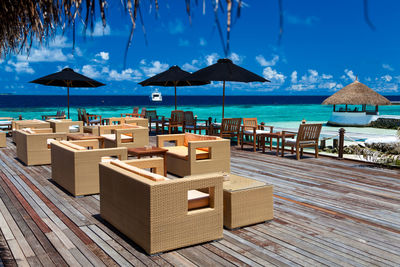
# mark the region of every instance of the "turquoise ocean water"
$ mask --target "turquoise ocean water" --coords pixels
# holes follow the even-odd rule
[[[308,122],[317,122],[326,123],[328,120],[332,111],[332,107],[314,103],[304,104],[295,103],[297,97],[292,96],[290,101],[274,100],[275,103],[265,104],[256,103],[257,100],[248,101],[248,99],[237,97],[229,102],[243,102],[247,104],[232,104],[228,103],[225,107],[225,117],[256,117],[259,122],[264,122],[268,125],[273,125],[277,127],[292,128],[297,128],[300,122],[304,119]],[[146,101],[137,99],[136,103],[119,105],[105,97],[91,105],[91,100],[86,100],[87,102],[72,104],[70,110],[72,119],[77,119],[77,107],[85,107],[89,113],[102,115],[102,117],[119,117],[121,113],[126,113],[131,112],[133,106],[145,107],[148,109],[156,109],[158,114],[169,117],[171,112],[174,108],[170,100],[160,104],[155,104],[148,101],[148,97],[146,97]],[[37,101],[27,98],[30,96],[23,96],[27,99],[21,104],[10,103],[3,99],[3,104],[0,100],[0,117],[12,117],[17,118],[20,114],[24,119],[41,118],[41,115],[48,114],[54,114],[58,110],[67,110],[64,96],[56,100],[49,99],[49,103],[42,99]],[[222,110],[220,104],[215,104],[199,103],[195,100],[186,100],[185,103],[192,102],[189,104],[178,105],[178,109],[185,110],[190,110],[201,119],[205,119],[211,117],[220,121]],[[400,116],[400,105],[378,107],[381,115],[395,115]],[[349,129],[349,130],[359,132],[375,132],[390,133],[390,131],[380,129],[364,128]],[[338,127],[332,127],[324,126],[324,129],[335,130]],[[29,99],[34,103],[26,104]],[[145,102],[144,105],[140,105],[140,101]],[[283,102],[291,102],[291,104],[286,104]],[[220,102],[220,97],[215,100]],[[298,98],[297,101],[305,101]],[[245,102],[256,102],[255,104]],[[43,101],[45,103],[37,103]]]

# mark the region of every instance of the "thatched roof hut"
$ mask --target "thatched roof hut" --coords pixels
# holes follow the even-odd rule
[[[324,100],[322,104],[327,105],[338,105],[342,104],[349,105],[369,105],[373,106],[384,105],[390,105],[391,103],[387,98],[381,95],[370,88],[364,84],[356,80],[352,83],[346,86],[331,96]]]

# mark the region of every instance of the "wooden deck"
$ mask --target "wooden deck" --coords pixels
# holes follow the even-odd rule
[[[381,169],[361,163],[337,160],[323,157],[318,159],[308,158],[297,161],[291,155],[284,158],[269,154],[232,149],[232,172],[274,184],[274,200],[275,220],[232,231],[224,230],[224,239],[153,256],[148,256],[132,242],[119,233],[99,217],[99,200],[98,195],[76,198],[67,194],[51,181],[51,166],[26,167],[15,158],[15,146],[8,139],[8,147],[0,150],[0,264],[8,265],[57,266],[74,265],[96,266],[131,265],[245,265],[261,266],[268,265],[313,266],[317,265],[342,266],[346,265],[359,266],[399,266],[400,260],[400,170]]]

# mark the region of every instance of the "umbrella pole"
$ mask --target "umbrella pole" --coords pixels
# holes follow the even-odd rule
[[[176,87],[176,83],[174,84],[175,86],[175,110],[177,110],[177,96]]]
[[[225,81],[223,81],[223,96],[222,111],[222,118],[224,118],[224,109],[225,95]]]
[[[70,106],[69,101],[70,103],[69,98],[69,86],[67,86],[67,90],[68,98],[67,103],[68,101],[68,119],[70,119]]]

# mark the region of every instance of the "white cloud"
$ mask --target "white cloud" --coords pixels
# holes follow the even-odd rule
[[[97,78],[101,76],[101,74],[100,72],[96,70],[96,66],[92,65],[85,65],[82,67],[82,71],[83,75],[87,76],[94,79],[95,78]]]
[[[334,77],[332,75],[322,74],[322,78],[325,79],[331,79]]]
[[[297,83],[297,71],[293,71],[291,75],[291,83]]]
[[[318,88],[323,89],[331,89],[329,90],[336,89],[340,89],[344,86],[342,84],[338,84],[338,83],[331,81],[333,82],[325,82],[318,84]]]
[[[279,56],[275,54],[276,55],[273,55],[272,59],[268,61],[263,57],[265,56],[260,55],[256,56],[256,60],[262,67],[271,66],[275,66],[276,64],[279,60]]]
[[[10,66],[6,66],[5,69],[6,72],[13,72],[13,70]]]
[[[280,85],[284,83],[286,78],[286,76],[281,73],[278,72],[270,67],[266,67],[263,71],[263,76],[267,79],[271,81],[271,84],[280,84]]]
[[[49,47],[56,48],[61,48],[72,47],[72,44],[67,42],[67,37],[66,37],[62,35],[56,35],[49,43]]]
[[[229,57],[233,62],[233,63],[237,64],[241,64],[243,60],[244,57],[239,55],[236,53],[232,52],[230,56]]]
[[[388,75],[385,75],[380,78],[387,82],[390,82],[392,80],[392,76]]]
[[[95,56],[95,57],[99,57],[103,60],[105,61],[109,60],[109,53],[107,52],[99,52],[101,53],[97,53]]]
[[[293,91],[305,91],[317,89],[322,89],[337,90],[343,87],[342,84],[338,83],[333,80],[333,76],[329,74],[325,74],[319,75],[318,71],[313,69],[309,69],[306,74],[302,75],[300,80],[298,80],[297,75],[299,74],[295,70],[291,75],[291,85],[286,90]]]
[[[207,44],[207,42],[202,36],[199,40],[199,45],[202,46],[206,46]]]
[[[9,72],[11,72],[13,67],[15,72],[20,73],[25,73],[32,74],[35,72],[33,68],[31,66],[30,68],[29,62],[14,62],[10,60],[7,63],[9,66],[6,67],[6,71]]]
[[[205,59],[206,61],[207,66],[211,65],[217,62],[217,60],[219,56],[217,53],[211,53],[213,54],[206,55]]]
[[[119,72],[115,70],[111,70],[109,73],[109,78],[112,80],[120,81],[127,80],[137,80],[142,78],[142,74],[136,70],[134,70],[130,68],[124,70],[119,73]]]
[[[101,21],[97,21],[94,26],[93,32],[90,33],[91,36],[96,37],[107,36],[111,34],[111,30],[109,26],[110,25],[106,25],[106,27],[104,27],[102,22]]]
[[[390,71],[394,71],[394,68],[388,64],[382,64],[382,68],[386,69]]]
[[[199,60],[194,59],[194,60],[191,61],[191,63],[185,63],[182,67],[183,70],[191,72],[197,71],[200,67],[199,66]]]
[[[357,77],[355,76],[352,70],[345,69],[344,71],[347,76],[347,78],[345,75],[344,78],[346,81],[348,76],[348,78],[352,81],[355,81]],[[343,76],[342,77],[343,79]]]
[[[168,27],[170,34],[178,34],[183,33],[185,28],[183,22],[179,19],[175,19],[174,21],[170,21],[168,24]]]
[[[51,48],[43,47],[39,49],[33,48],[32,48],[29,55],[17,55],[17,61],[24,62],[64,62],[69,60],[74,57],[71,55],[65,55],[62,50],[61,48]]]
[[[160,61],[153,61],[149,64],[142,64],[141,68],[144,73],[147,77],[150,77],[155,75],[168,69],[169,65],[165,63],[161,63]]]

